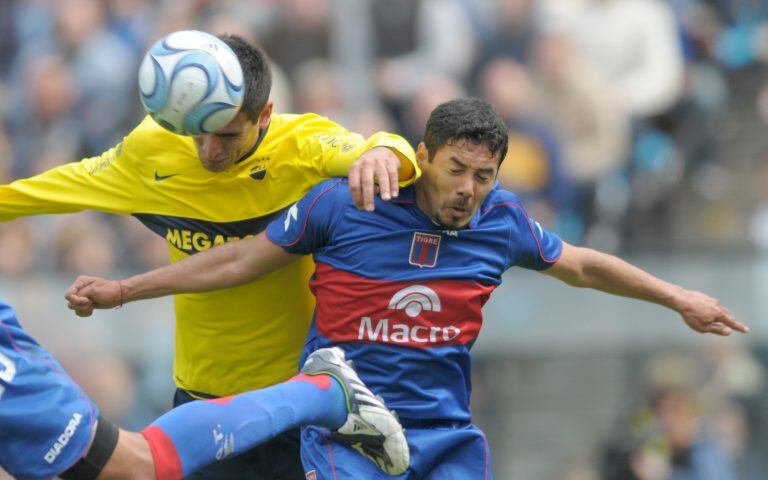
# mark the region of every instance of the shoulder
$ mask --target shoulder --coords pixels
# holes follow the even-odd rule
[[[332,178],[323,181],[314,186],[305,197],[318,201],[322,198],[324,202],[332,202],[338,205],[352,201],[348,185],[348,180],[345,178]]]
[[[497,186],[495,186],[487,196],[481,207],[481,215],[505,216],[517,219],[521,217],[527,216],[522,202],[518,196],[514,193]]]
[[[322,143],[326,143],[330,142],[338,135],[346,132],[345,128],[329,118],[315,113],[304,113],[300,114],[272,114],[270,130],[279,135],[288,133],[300,140],[313,140]]]
[[[268,132],[265,141],[280,149],[296,149],[300,152],[309,149],[308,153],[314,157],[317,147],[324,143],[333,142],[337,131],[340,127],[329,119],[314,113],[306,113],[302,114],[273,114],[271,118]]]
[[[276,113],[272,115],[271,124],[279,129],[286,128],[295,128],[309,126],[325,122],[331,122],[327,118],[317,114],[308,112],[299,114],[289,113]]]

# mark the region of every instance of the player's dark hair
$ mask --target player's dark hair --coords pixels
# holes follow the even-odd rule
[[[439,105],[431,113],[425,128],[424,141],[428,154],[428,160],[431,161],[439,148],[460,140],[467,140],[473,143],[486,146],[493,155],[498,155],[500,165],[506,155],[508,148],[508,128],[506,124],[488,103],[478,98],[463,98],[452,100]]]
[[[272,74],[267,55],[259,46],[250,43],[240,36],[224,34],[218,37],[234,51],[240,63],[244,75],[245,95],[240,111],[251,121],[256,121],[261,111],[268,101],[272,84]]]

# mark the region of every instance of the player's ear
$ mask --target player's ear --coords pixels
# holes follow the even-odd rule
[[[425,143],[421,141],[417,147],[416,154],[416,158],[417,162],[420,167],[427,162],[428,158],[428,152]]]
[[[274,103],[270,98],[267,102],[261,111],[259,115],[258,121],[258,125],[260,129],[264,129],[268,126],[271,116],[273,108]]]

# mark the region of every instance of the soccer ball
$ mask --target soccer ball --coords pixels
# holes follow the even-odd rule
[[[176,134],[189,135],[201,135],[214,132],[229,123],[237,114],[244,98],[244,82],[242,70],[236,55],[229,46],[215,36],[200,31],[185,30],[172,33],[157,41],[146,54],[140,67],[138,80],[141,102],[146,110],[159,125]]]

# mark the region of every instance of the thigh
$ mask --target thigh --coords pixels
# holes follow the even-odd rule
[[[406,433],[410,450],[411,460],[409,469],[403,475],[395,477],[387,475],[374,464],[350,447],[333,441],[327,430],[315,427],[308,427],[302,430],[301,453],[307,480],[358,480],[363,478],[373,480],[491,480],[490,459],[486,441],[482,432],[471,424],[457,428],[433,429],[408,429]]]
[[[453,429],[431,429],[414,432],[414,443],[420,447],[415,456],[415,468],[420,470],[419,478],[425,480],[492,480],[490,456],[487,442],[483,433],[472,424],[464,427]]]
[[[328,430],[320,427],[307,427],[302,429],[301,442],[301,457],[304,468],[306,480],[402,480],[410,478],[407,472],[400,476],[391,476],[383,472],[372,462],[347,445],[341,444],[332,440]]]
[[[14,476],[25,478],[41,478],[54,476],[66,470],[84,454],[90,440],[98,411],[91,400],[54,359],[11,318],[2,318],[0,322],[0,446],[0,465]]]

